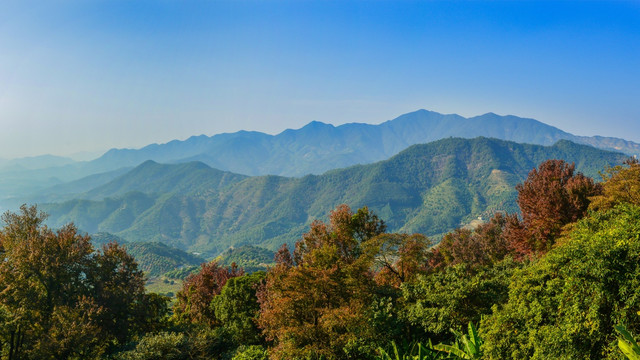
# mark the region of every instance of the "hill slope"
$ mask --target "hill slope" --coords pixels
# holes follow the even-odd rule
[[[157,277],[169,271],[198,266],[205,261],[203,258],[164,244],[156,242],[129,242],[122,238],[112,234],[104,232],[91,234],[91,239],[93,244],[96,249],[101,249],[103,245],[112,242],[116,242],[124,246],[129,254],[133,256],[138,264],[139,268],[145,272],[149,277]]]
[[[516,211],[514,186],[523,180],[531,169],[546,159],[557,158],[576,163],[577,169],[592,177],[607,166],[622,162],[626,156],[564,141],[548,146],[530,145],[485,138],[467,139],[452,138],[421,145],[415,145],[386,161],[331,171],[321,175],[310,175],[300,178],[265,176],[243,178],[224,187],[197,188],[193,191],[158,193],[150,186],[144,192],[131,192],[123,195],[114,187],[114,196],[101,201],[75,200],[42,207],[51,214],[50,225],[57,226],[72,220],[82,229],[90,232],[107,231],[134,241],[158,241],[183,249],[214,255],[233,245],[251,244],[264,246],[273,250],[283,242],[291,242],[298,238],[313,219],[323,217],[338,204],[345,203],[355,208],[367,205],[387,221],[391,231],[421,232],[431,236],[441,234],[480,216],[487,216],[497,210]],[[182,165],[157,165],[165,172],[178,171]],[[133,177],[139,168],[131,171]]]
[[[139,265],[139,268],[145,272],[150,277],[154,277],[159,276],[169,271],[184,267],[198,266],[205,261],[204,259],[158,242],[144,242],[142,243],[129,243],[125,244],[127,252],[133,256]]]

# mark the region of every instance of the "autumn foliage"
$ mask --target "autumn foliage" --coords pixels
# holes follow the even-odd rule
[[[630,158],[624,164],[609,168],[602,174],[604,182],[602,186],[602,192],[591,199],[590,209],[595,210],[605,210],[610,209],[619,204],[627,203],[629,204],[640,205],[640,164],[636,158]]]
[[[535,253],[543,253],[549,250],[561,232],[564,225],[577,221],[585,215],[590,203],[590,198],[601,193],[601,186],[594,183],[593,179],[587,177],[579,173],[575,173],[575,164],[569,164],[562,160],[547,160],[531,171],[528,177],[523,183],[516,186],[518,193],[517,201],[520,208],[522,219],[520,224],[513,218],[509,219],[509,240],[516,252],[522,255],[529,255]]]
[[[258,295],[261,309],[258,322],[268,340],[274,342],[271,355],[276,359],[335,357],[349,342],[369,337],[365,314],[369,298],[374,285],[371,269],[372,260],[363,250],[362,244],[385,231],[384,223],[364,208],[354,214],[345,204],[331,212],[329,225],[316,220],[309,230],[296,245],[292,258],[285,247],[278,252],[278,264],[268,273],[265,285]]]
[[[22,207],[20,214],[6,213],[0,237],[0,359],[71,359],[94,358],[151,359],[378,359],[394,350],[397,359],[413,351],[412,341],[454,343],[461,339],[458,330],[470,322],[482,325],[474,338],[486,337],[482,351],[491,358],[617,358],[610,348],[613,322],[622,319],[638,332],[638,254],[640,167],[635,161],[608,170],[601,185],[575,171],[574,165],[558,160],[541,162],[517,188],[520,214],[495,213],[489,221],[473,229],[461,228],[444,235],[436,246],[423,234],[388,233],[384,222],[366,207],[353,211],[346,205],[340,205],[323,221],[315,220],[291,249],[283,244],[275,255],[275,264],[266,272],[247,274],[234,264],[227,268],[211,261],[186,278],[169,317],[165,297],[144,293],[144,277],[133,258],[119,245],[111,243],[98,250],[72,224],[55,231],[43,226],[45,216],[33,207]],[[449,358],[471,358],[451,353]]]
[[[37,211],[36,207],[22,206],[19,214],[8,212],[1,217],[6,226],[0,231],[1,258],[0,263],[0,321],[0,349],[7,359],[48,359],[91,358],[113,351],[137,335],[157,328],[166,309],[166,299],[153,294],[145,294],[143,276],[132,257],[116,244],[109,244],[95,252],[88,236],[79,234],[73,225],[67,225],[55,232],[42,224],[47,215]]]
[[[244,271],[240,269],[234,264],[227,268],[219,266],[216,261],[202,264],[200,271],[189,275],[184,281],[182,290],[177,293],[177,301],[174,307],[174,315],[178,321],[204,324],[211,325],[215,325],[217,321],[214,310],[211,306],[211,302],[216,295],[220,294],[227,281],[231,278],[243,275]]]

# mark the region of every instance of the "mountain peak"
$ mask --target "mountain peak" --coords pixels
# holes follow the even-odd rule
[[[332,128],[335,127],[331,124],[324,123],[319,121],[313,120],[303,127],[302,129],[311,129],[327,128]]]

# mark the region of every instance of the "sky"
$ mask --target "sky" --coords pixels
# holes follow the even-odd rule
[[[289,128],[299,128],[314,120],[337,125],[350,122],[380,123],[419,108],[471,117],[489,112],[533,118],[577,135],[613,136],[640,142],[640,2],[518,1],[307,1],[73,0],[0,0],[0,159],[45,154],[68,155],[83,152],[98,152],[113,148],[138,148],[151,143],[161,143],[194,135],[251,130],[275,134]]]

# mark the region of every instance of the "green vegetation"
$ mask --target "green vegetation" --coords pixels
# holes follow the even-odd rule
[[[618,347],[626,357],[630,360],[640,360],[640,347],[631,334],[627,331],[625,327],[618,325],[614,327],[618,333],[620,337],[618,339]]]
[[[480,216],[487,219],[498,211],[517,212],[515,185],[526,178],[528,171],[546,159],[554,158],[576,163],[576,170],[595,177],[600,169],[623,162],[624,155],[604,151],[563,141],[549,147],[521,144],[479,137],[471,140],[454,138],[411,147],[388,160],[377,163],[329,171],[323,175],[288,178],[273,176],[243,177],[217,171],[200,164],[163,165],[147,162],[118,179],[97,189],[94,194],[109,198],[97,200],[76,200],[59,204],[49,204],[44,209],[51,214],[50,225],[57,227],[73,220],[81,230],[91,232],[106,231],[136,242],[159,242],[185,250],[203,253],[205,257],[217,256],[230,247],[249,244],[275,250],[282,243],[291,244],[302,235],[313,219],[325,219],[330,210],[343,203],[355,208],[366,206],[386,219],[389,229],[394,232],[421,233],[435,238]]]
[[[164,244],[156,242],[148,242],[144,243],[127,243],[125,247],[128,253],[132,255],[138,263],[140,268],[150,277],[156,277],[168,272],[200,265],[205,260],[197,256],[190,254],[178,249],[170,247]]]
[[[268,266],[274,265],[274,252],[260,247],[249,245],[244,245],[237,248],[230,248],[215,259],[220,265],[230,266],[234,263],[238,266],[244,269],[245,272],[250,273],[262,270],[266,271]]]
[[[38,212],[36,208],[23,206],[19,213],[5,213],[2,218],[5,225],[0,231],[1,256],[0,271],[0,357],[8,359],[70,359],[93,358],[114,353],[141,334],[158,329],[163,325],[162,319],[166,311],[167,299],[153,294],[145,294],[143,275],[132,257],[119,245],[112,243],[95,252],[88,237],[80,235],[72,224],[54,232],[42,224],[46,215]]]
[[[637,290],[640,285],[640,242],[638,237],[640,233],[640,207],[633,205],[620,205],[610,210],[595,214],[575,224],[573,230],[559,241],[559,245],[551,250],[545,257],[514,274],[509,289],[509,298],[505,304],[495,309],[494,314],[483,322],[482,331],[487,341],[486,350],[489,358],[498,359],[515,358],[546,359],[619,358],[615,342],[614,325],[622,321],[635,330],[640,326],[640,320],[637,314],[640,304]]]
[[[184,266],[169,271],[164,274],[163,276],[169,279],[184,280],[185,278],[193,273],[198,271],[199,267],[200,266]]]
[[[597,184],[561,160],[546,160],[536,167],[516,189],[520,214],[498,213],[473,230],[459,228],[447,234],[435,248],[425,235],[387,232],[387,224],[366,206],[354,211],[344,203],[329,213],[327,221],[314,220],[290,253],[286,243],[274,255],[275,263],[264,272],[247,273],[234,262],[227,266],[212,260],[185,277],[169,312],[166,298],[143,292],[143,274],[123,248],[111,242],[95,253],[88,238],[69,225],[56,232],[42,226],[43,214],[24,206],[21,214],[6,214],[0,237],[4,259],[0,266],[0,359],[48,359],[112,358],[133,359],[291,359],[298,360],[397,359],[606,359],[637,358],[640,353],[634,334],[640,332],[640,198],[627,192],[640,182],[638,162],[610,169],[602,184]],[[246,247],[227,252],[226,260],[262,261],[267,254],[260,248]],[[281,178],[263,178],[273,186],[280,184]]]

